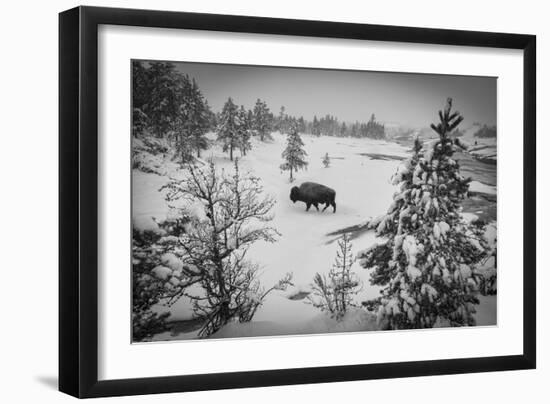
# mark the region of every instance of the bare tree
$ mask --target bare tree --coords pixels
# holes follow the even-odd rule
[[[202,337],[211,335],[234,318],[242,322],[250,320],[268,293],[276,289],[284,289],[292,282],[290,273],[267,291],[260,284],[257,278],[258,266],[247,259],[247,254],[251,246],[258,241],[275,242],[279,232],[266,224],[273,219],[271,211],[276,201],[270,196],[262,197],[263,188],[258,178],[248,173],[242,175],[236,158],[232,175],[217,171],[212,160],[204,168],[188,165],[188,175],[182,180],[174,180],[167,185],[167,200],[171,203],[177,201],[185,201],[188,205],[197,207],[185,234],[180,238],[176,252],[184,264],[184,268],[192,275],[199,276],[203,293],[191,293],[187,290],[182,290],[181,294],[192,298],[195,314],[205,322],[199,334]]]

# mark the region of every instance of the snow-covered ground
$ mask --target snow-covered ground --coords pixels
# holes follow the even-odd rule
[[[496,161],[497,155],[497,137],[489,137],[483,138],[474,136],[480,129],[482,125],[474,124],[464,132],[460,139],[462,142],[468,146],[468,152],[475,157],[488,160]]]
[[[389,181],[400,164],[398,160],[369,158],[365,154],[380,154],[401,157],[408,157],[408,148],[393,142],[365,139],[302,136],[308,156],[309,169],[295,173],[296,181],[289,183],[288,173],[280,170],[281,154],[285,146],[285,136],[275,132],[273,142],[263,143],[253,139],[253,149],[241,159],[241,170],[248,169],[262,179],[265,192],[276,198],[273,225],[282,235],[276,243],[257,242],[250,250],[249,258],[261,265],[260,281],[268,288],[290,271],[294,274],[293,282],[296,286],[284,292],[275,292],[269,295],[254,317],[251,325],[231,324],[214,336],[242,336],[372,330],[375,326],[364,310],[353,312],[340,324],[327,318],[305,300],[288,299],[300,292],[308,292],[315,273],[328,273],[334,260],[336,249],[335,239],[326,234],[345,227],[359,224],[386,211],[391,202],[395,188]],[[168,208],[163,195],[158,189],[168,181],[168,175],[178,175],[172,172],[147,173],[136,169],[133,173],[133,218],[135,226],[142,228],[155,227],[153,217],[160,220],[167,216]],[[332,214],[332,207],[320,213],[313,207],[306,213],[304,203],[293,204],[289,197],[291,187],[306,181],[321,183],[336,190],[337,212]],[[352,268],[362,281],[363,287],[357,298],[357,302],[378,296],[378,288],[369,284],[369,272],[355,263]],[[190,319],[192,314],[188,300],[182,299],[172,306],[170,320],[176,321]],[[215,145],[203,154],[203,158],[212,158],[218,167],[231,168],[232,163],[219,146]],[[366,232],[353,239],[352,253],[363,250],[376,241],[373,232]],[[496,318],[494,298],[485,298],[480,311],[484,318]],[[166,333],[157,336],[157,340],[195,338],[195,333],[173,335]],[[331,160],[329,169],[323,166],[322,158],[327,152]]]
[[[497,191],[496,190],[496,186],[489,185],[482,183],[478,181],[472,181],[470,184],[470,188],[469,188],[471,192],[478,192],[492,195],[496,195]]]

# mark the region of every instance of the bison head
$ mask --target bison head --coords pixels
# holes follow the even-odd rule
[[[299,188],[296,186],[294,186],[291,190],[290,194],[290,198],[294,204],[298,199],[299,191]]]

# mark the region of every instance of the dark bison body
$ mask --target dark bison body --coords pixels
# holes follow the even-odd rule
[[[334,213],[336,210],[336,205],[335,200],[336,192],[332,189],[323,185],[311,182],[305,182],[300,185],[300,187],[295,186],[291,189],[290,198],[293,202],[300,201],[306,203],[306,211],[308,211],[312,205],[319,211],[319,204],[324,204],[323,213],[331,204]]]

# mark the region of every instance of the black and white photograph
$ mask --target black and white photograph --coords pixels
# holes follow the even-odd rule
[[[132,281],[132,342],[146,342],[361,332],[456,327],[497,326],[497,77],[490,77],[199,63],[181,61],[131,60]]]

